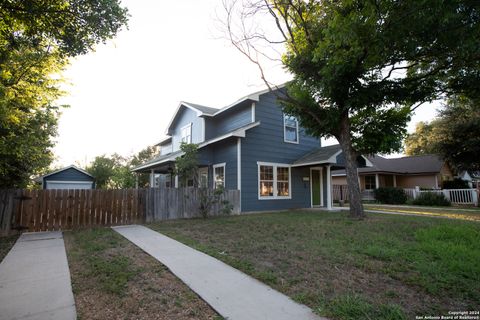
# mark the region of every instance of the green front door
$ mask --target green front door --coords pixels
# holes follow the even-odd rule
[[[311,170],[312,188],[312,206],[320,206],[321,204],[321,197],[320,174],[320,170],[313,169]]]

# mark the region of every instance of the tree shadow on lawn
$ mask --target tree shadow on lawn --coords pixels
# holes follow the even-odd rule
[[[218,218],[170,221],[150,225],[150,227],[215,257],[265,282],[274,288],[315,309],[319,314],[341,319],[410,318],[420,314],[445,314],[450,310],[477,310],[480,299],[480,289],[477,285],[480,280],[480,225],[473,223],[417,217],[380,215],[372,214],[364,221],[352,221],[343,213],[292,211]]]

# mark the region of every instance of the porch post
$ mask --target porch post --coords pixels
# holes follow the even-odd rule
[[[136,171],[135,176],[135,189],[138,189],[139,183],[139,179],[138,175],[139,175]]]
[[[397,187],[396,175],[393,175],[393,186],[396,187]]]
[[[331,177],[331,165],[328,165],[327,168],[327,190],[327,210],[331,210],[332,208],[332,199],[331,182],[332,182]]]
[[[361,181],[358,168],[357,169],[357,177],[360,190],[361,190]]]
[[[151,169],[150,176],[150,188],[154,188],[154,171],[155,170]]]
[[[375,175],[375,181],[376,185],[375,187],[376,189],[380,187],[379,182],[379,176],[377,172]]]

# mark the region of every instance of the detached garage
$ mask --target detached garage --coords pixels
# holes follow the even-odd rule
[[[41,180],[43,190],[44,189],[94,189],[94,177],[85,171],[73,165],[71,165],[43,176],[38,179]]]

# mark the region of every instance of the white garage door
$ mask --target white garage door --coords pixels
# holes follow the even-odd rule
[[[67,181],[47,181],[46,184],[46,189],[92,189],[92,182],[88,182],[72,181],[71,182]]]

